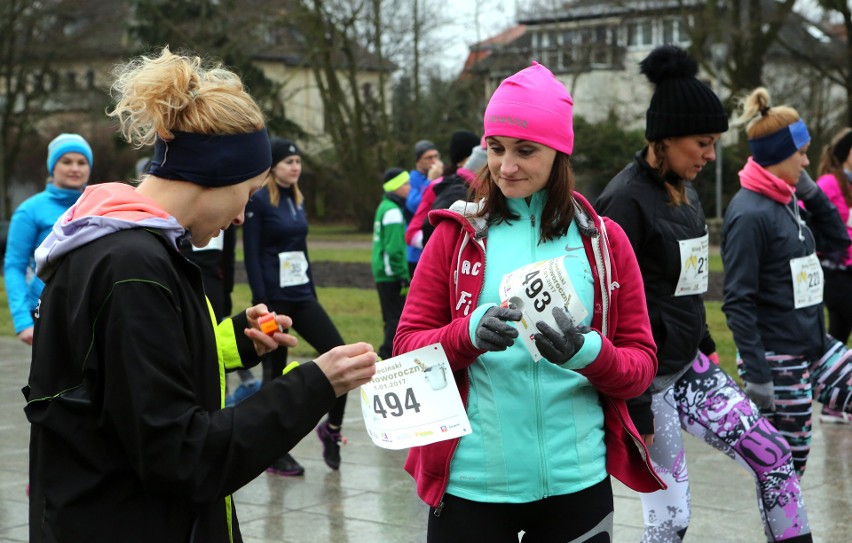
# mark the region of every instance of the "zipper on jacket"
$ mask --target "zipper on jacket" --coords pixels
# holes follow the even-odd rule
[[[543,485],[541,493],[542,499],[548,497],[549,481],[548,475],[547,460],[545,452],[545,446],[543,436],[543,419],[540,408],[541,402],[539,371],[539,363],[533,362],[533,372],[535,391],[536,418],[538,445],[541,469],[541,478]]]
[[[435,509],[434,513],[432,514],[438,519],[441,515],[442,511],[444,507],[444,503],[443,498],[442,498],[439,504]]]
[[[531,212],[530,219],[531,227],[533,227],[533,229],[536,225],[535,215]]]

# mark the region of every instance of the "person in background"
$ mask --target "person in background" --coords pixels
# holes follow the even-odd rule
[[[261,332],[259,320],[270,318],[281,328],[292,325],[287,315],[271,316],[266,306],[258,304],[216,325],[204,293],[201,271],[179,253],[178,242],[188,236],[196,246],[204,246],[224,228],[244,222],[244,205],[262,185],[270,169],[269,142],[262,114],[236,74],[196,57],[174,55],[166,47],[155,56],[135,58],[116,68],[112,93],[117,103],[109,114],[117,120],[123,137],[137,146],[155,145],[151,168],[137,185],[110,182],[89,187],[62,217],[36,252],[37,272],[46,283],[35,320],[35,341],[24,410],[31,425],[29,466],[31,484],[29,542],[241,543],[242,538],[232,494],[254,478],[309,433],[338,397],[372,379],[377,356],[366,342],[338,347],[281,375],[239,406],[223,409],[225,372],[259,363],[260,356],[280,346],[295,346],[296,338],[280,331]]]
[[[383,197],[376,211],[373,228],[373,241],[371,266],[378,293],[384,326],[384,339],[378,351],[380,359],[386,359],[392,356],[393,340],[406,297],[410,281],[409,269],[407,265],[405,237],[405,224],[403,213],[406,197],[410,190],[409,173],[400,168],[389,168],[383,174]]]
[[[487,145],[483,137],[481,143],[472,148],[470,157],[465,161],[464,165],[457,170],[455,174],[447,177],[440,183],[429,188],[435,193],[434,199],[429,210],[448,209],[457,201],[467,201],[476,178],[479,173],[487,163]],[[421,225],[423,245],[425,246],[434,231],[434,227],[430,222],[427,211]]]
[[[852,162],[852,128],[847,127],[836,134],[829,145],[824,146],[819,165],[817,183],[838,211],[841,220],[846,226],[848,234],[852,237]],[[829,320],[829,334],[843,344],[847,344],[852,328],[852,246],[843,253],[821,254],[821,263],[825,276],[825,291],[832,294],[825,299]],[[852,418],[848,413],[823,406],[820,415],[820,420],[825,423],[845,424],[852,426]]]
[[[612,541],[613,500],[610,473],[634,489],[647,492],[665,487],[652,469],[643,443],[630,420],[624,400],[640,394],[650,383],[656,371],[653,340],[645,306],[641,275],[628,239],[618,224],[598,216],[583,197],[576,192],[569,157],[573,148],[573,101],[566,89],[545,66],[536,63],[504,80],[491,97],[484,115],[484,134],[488,144],[488,162],[477,180],[474,200],[430,213],[437,224],[412,281],[394,343],[395,356],[438,342],[447,353],[473,432],[461,438],[411,448],[404,468],[415,478],[418,496],[430,506],[427,542],[516,541],[521,530],[526,541]],[[514,324],[523,317],[519,309],[501,305],[500,283],[504,275],[532,263],[557,258],[587,315],[574,319],[543,286],[541,278],[527,277],[529,296],[537,300],[525,311],[536,316],[535,346],[544,359],[534,359]],[[500,122],[510,117],[526,119],[524,125]],[[553,327],[541,320],[545,314],[553,316]]]
[[[428,140],[420,140],[414,145],[415,168],[409,172],[411,189],[407,198],[405,210],[406,216],[406,224],[410,223],[413,216],[417,210],[424,193],[431,182],[441,176],[444,167],[440,159],[440,155],[434,143]],[[410,273],[412,277],[422,251],[422,245],[416,245],[408,242],[407,257]]]
[[[450,162],[444,166],[442,176],[437,178],[428,185],[422,195],[419,203],[411,219],[408,223],[405,233],[405,240],[406,244],[422,249],[425,244],[423,240],[423,225],[428,213],[431,209],[436,197],[437,188],[445,181],[450,180],[462,167],[470,155],[473,148],[479,144],[481,138],[472,132],[465,130],[459,130],[452,133],[449,148],[449,156]],[[470,173],[471,179],[476,174]],[[450,182],[459,182],[454,179]]]
[[[62,133],[49,143],[47,161],[48,180],[45,190],[29,198],[19,205],[12,216],[7,235],[4,265],[4,282],[15,333],[22,342],[32,346],[34,325],[32,313],[36,310],[39,297],[44,287],[43,281],[35,275],[34,252],[50,231],[57,218],[77,201],[89,181],[93,162],[92,150],[88,142],[78,134]]]
[[[709,242],[703,208],[692,182],[704,166],[715,160],[714,144],[728,128],[728,117],[719,99],[708,86],[696,79],[698,65],[681,47],[665,46],[656,48],[640,63],[641,71],[655,87],[646,116],[645,136],[649,144],[637,153],[631,163],[610,181],[594,205],[598,212],[617,222],[624,230],[636,254],[641,273],[659,364],[655,379],[645,394],[628,402],[631,418],[648,446],[652,463],[669,488],[641,495],[644,517],[643,543],[669,543],[683,541],[690,521],[690,486],[681,428],[732,458],[754,476],[758,505],[768,541],[812,541],[800,485],[791,461],[790,452],[779,432],[767,422],[732,377],[718,366],[718,355],[707,325],[703,297],[708,285]],[[752,443],[774,444],[771,454],[753,455]]]
[[[345,342],[318,299],[309,260],[307,244],[308,224],[303,195],[298,185],[302,170],[301,152],[292,140],[274,137],[271,141],[272,169],[263,186],[247,205],[243,234],[244,261],[254,304],[264,304],[272,311],[287,315],[292,319],[293,327],[317,352],[325,352]],[[322,443],[324,461],[333,470],[340,468],[340,446],[346,442],[341,432],[346,402],[346,394],[337,399],[326,420],[317,427],[317,434]],[[263,361],[263,383],[270,383],[287,367],[288,349],[280,348],[266,356]],[[269,466],[269,472],[286,476],[298,476],[304,474],[304,468],[287,452]]]
[[[751,154],[739,175],[741,187],[727,207],[722,230],[721,251],[725,272],[723,310],[738,350],[738,367],[746,392],[789,443],[795,468],[801,479],[810,450],[812,402],[815,398],[832,410],[852,412],[852,359],[846,346],[826,335],[823,300],[823,274],[816,252],[827,254],[846,251],[850,243],[849,235],[836,210],[827,197],[806,173],[810,135],[798,112],[789,106],[771,106],[769,92],[763,87],[753,90],[741,104],[737,124],[745,126]]]

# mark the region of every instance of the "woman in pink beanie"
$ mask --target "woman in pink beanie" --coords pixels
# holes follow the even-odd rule
[[[648,461],[647,452],[627,413],[625,400],[643,392],[657,371],[653,340],[645,307],[641,276],[629,241],[618,225],[599,216],[575,188],[569,157],[573,149],[572,97],[547,68],[535,63],[501,82],[484,114],[484,132],[488,146],[487,167],[478,175],[473,203],[457,202],[448,210],[432,210],[429,220],[437,225],[418,265],[395,338],[394,355],[440,342],[448,357],[473,430],[463,437],[411,449],[405,468],[416,480],[418,495],[430,506],[428,542],[515,541],[522,530],[526,541],[611,541],[613,502],[610,474],[640,492],[665,488]],[[556,289],[553,275],[523,270],[511,305],[500,282],[504,276],[539,261],[548,261],[564,287]],[[536,328],[518,336],[525,322]]]

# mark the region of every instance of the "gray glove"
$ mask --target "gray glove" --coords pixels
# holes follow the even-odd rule
[[[803,200],[807,200],[814,196],[820,190],[818,185],[815,183],[806,170],[802,170],[795,188],[795,192],[798,199]]]
[[[775,411],[774,392],[774,387],[773,382],[761,383],[756,383],[744,381],[746,395],[754,402],[761,411]]]
[[[535,344],[540,353],[550,362],[560,365],[571,359],[584,344],[584,338],[582,334],[587,333],[591,330],[587,326],[576,327],[571,317],[561,307],[554,307],[551,311],[560,331],[553,330],[549,325],[542,321],[536,322],[536,326],[540,332],[534,335]]]
[[[519,310],[495,306],[488,309],[481,319],[475,331],[477,346],[481,349],[488,351],[502,351],[513,344],[519,334],[517,329],[505,321],[520,321],[523,314]]]

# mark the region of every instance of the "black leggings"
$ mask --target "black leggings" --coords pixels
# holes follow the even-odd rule
[[[307,300],[295,302],[272,302],[267,304],[269,309],[279,314],[289,316],[293,322],[293,327],[304,340],[320,354],[324,353],[333,348],[344,344],[342,337],[326,312],[315,297]],[[287,364],[288,350],[285,346],[279,348],[264,356],[262,361],[263,367],[263,382],[266,383],[275,377],[280,375]],[[329,411],[328,422],[335,426],[341,426],[345,409],[347,394],[338,397],[333,408]]]
[[[829,334],[842,343],[846,344],[852,331],[852,270],[845,271],[833,270],[825,270],[825,305],[828,310],[829,320]]]
[[[613,498],[610,480],[608,476],[601,482],[589,488],[572,494],[549,497],[535,502],[525,503],[487,503],[470,501],[448,494],[444,495],[440,514],[436,517],[434,508],[430,508],[427,543],[519,543],[518,534],[523,531],[522,543],[611,543],[613,527]]]

